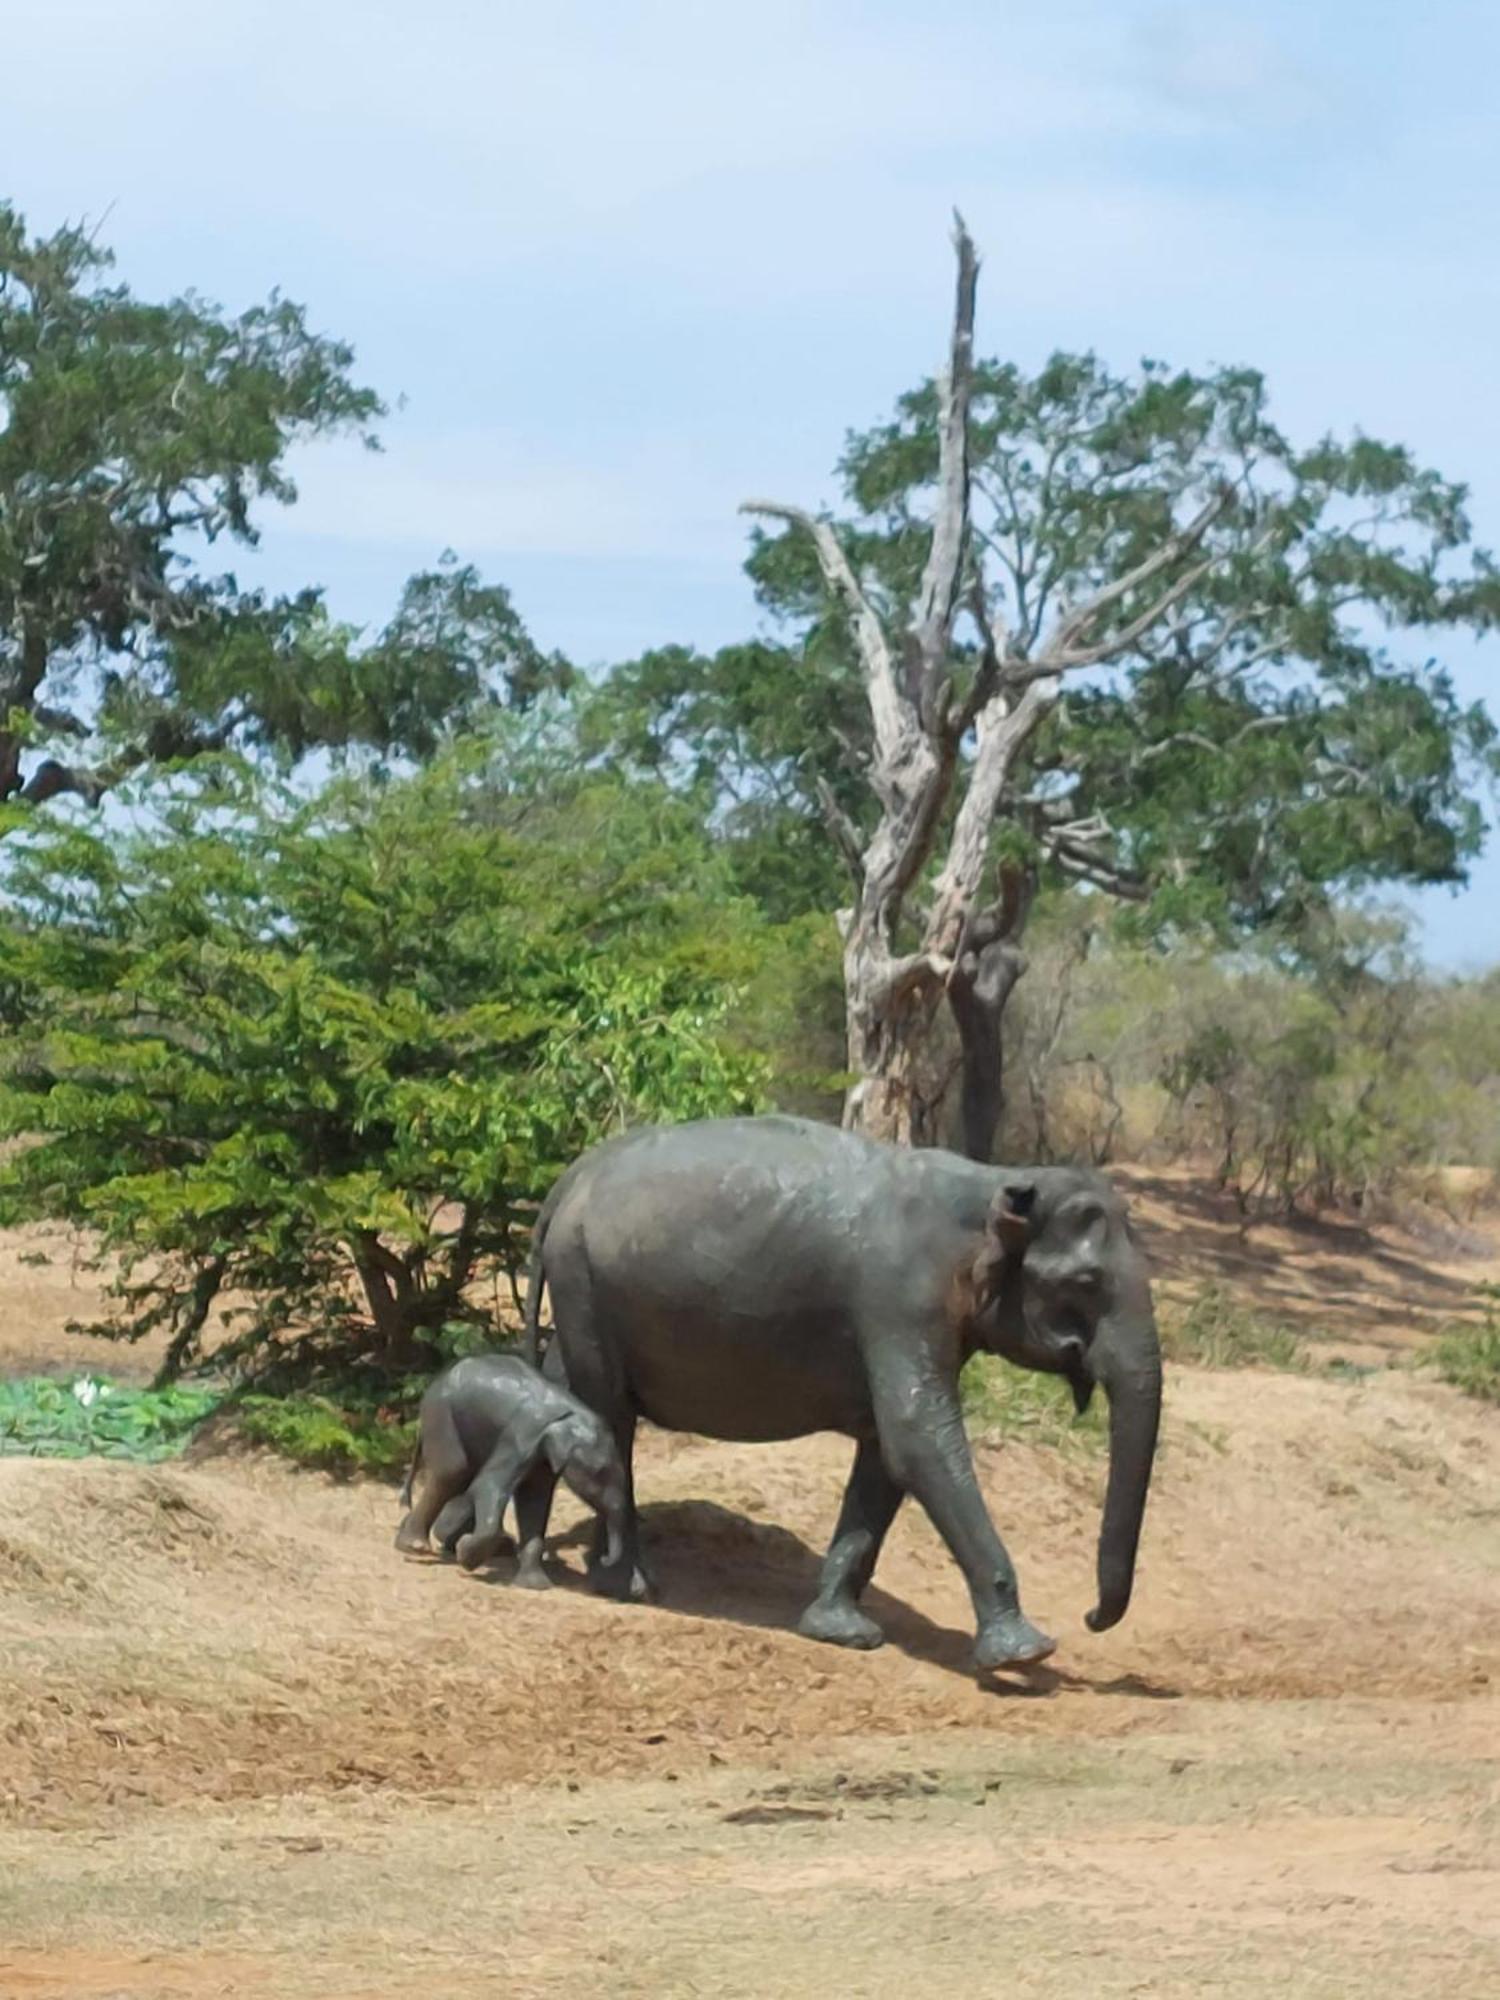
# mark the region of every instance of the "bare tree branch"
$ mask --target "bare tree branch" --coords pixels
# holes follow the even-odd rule
[[[973,333],[978,270],[976,250],[960,215],[955,217],[954,241],[958,263],[955,310],[949,362],[938,384],[938,430],[939,452],[938,498],[930,547],[917,599],[914,632],[920,655],[925,697],[947,665],[958,593],[966,552],[969,498],[968,423],[973,366]],[[924,699],[924,708],[937,706]]]
[[[927,939],[929,946],[952,950],[965,913],[982,882],[990,832],[1009,774],[1020,751],[1057,698],[1060,683],[1055,675],[1032,681],[1012,708],[998,695],[977,717],[978,742],[965,793],[957,814],[947,857],[935,886]]]
[[[1214,558],[1208,558],[1183,573],[1166,592],[1126,626],[1087,648],[1072,648],[1060,655],[1053,655],[1053,671],[1074,671],[1102,663],[1121,654],[1153,628],[1172,607],[1183,599],[1215,566]]]
[[[898,762],[915,716],[900,687],[886,634],[830,524],[799,508],[763,499],[743,502],[739,512],[779,519],[806,532],[812,540],[824,578],[851,616],[865,672],[876,740],[882,761]]]
[[[1095,594],[1085,605],[1063,612],[1039,658],[1072,663],[1078,644],[1102,613],[1170,567],[1199,544],[1215,520],[1226,510],[1233,496],[1227,485],[1212,498],[1182,531],[1165,539],[1148,557]],[[1147,623],[1152,623],[1186,593],[1181,579],[1158,602]],[[1204,564],[1191,573],[1195,583],[1211,564]],[[1111,649],[1123,642],[1116,638]],[[1084,649],[1095,653],[1097,645]]]
[[[1177,747],[1192,747],[1214,756],[1227,755],[1250,736],[1284,727],[1296,718],[1288,714],[1276,714],[1256,718],[1244,725],[1224,742],[1219,742],[1197,731],[1177,732],[1148,746],[1130,760],[1128,768],[1133,771],[1145,766]]]
[[[1143,902],[1149,898],[1149,887],[1144,880],[1106,863],[1098,855],[1065,842],[1049,840],[1044,843],[1050,859],[1065,873],[1076,879],[1087,882],[1124,900]]]
[[[926,951],[891,960],[884,969],[878,991],[880,999],[891,1000],[923,984],[945,985],[952,971],[954,961],[942,954]]]
[[[31,710],[32,719],[37,726],[55,735],[64,735],[80,740],[89,734],[87,726],[69,711],[38,703]]]
[[[864,880],[864,862],[859,829],[840,804],[827,780],[820,773],[815,780],[816,791],[823,814],[858,891]]]
[[[59,795],[70,793],[77,795],[91,806],[96,806],[114,781],[112,774],[67,766],[54,759],[45,759],[20,789],[20,797],[31,804],[42,804]]]
[[[995,694],[1005,670],[1010,648],[1010,633],[1000,612],[990,613],[985,598],[982,580],[976,576],[971,589],[968,607],[980,636],[980,656],[973,682],[965,700],[948,718],[949,731],[954,742],[960,742]]]

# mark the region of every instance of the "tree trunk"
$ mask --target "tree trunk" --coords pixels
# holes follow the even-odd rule
[[[401,1294],[410,1288],[402,1284],[399,1269],[391,1269],[398,1262],[383,1247],[374,1231],[360,1232],[352,1245],[355,1264],[379,1339],[381,1359],[391,1368],[411,1366],[419,1355],[411,1324],[408,1299]]]
[[[1027,967],[1025,955],[1011,939],[1003,937],[979,952],[960,952],[948,985],[949,1004],[959,1035],[961,1051],[961,1125],[963,1149],[968,1158],[985,1163],[992,1161],[996,1136],[1004,1108],[1003,1016],[1006,1005]]]
[[[846,1093],[842,1125],[865,1136],[908,1146],[926,1146],[937,1142],[935,1093],[931,1071],[932,1030],[941,990],[936,984],[892,981],[888,957],[880,949],[871,950],[864,939],[850,938],[844,958],[848,1065],[857,1080]]]
[[[969,905],[953,953],[953,964],[947,980],[947,999],[959,1036],[961,1056],[961,1126],[963,1149],[968,1158],[985,1163],[992,1161],[996,1136],[1004,1108],[1003,1015],[1010,998],[1028,964],[1020,943],[1037,887],[1035,869],[1007,863],[999,871],[999,895],[992,906],[981,910]]]

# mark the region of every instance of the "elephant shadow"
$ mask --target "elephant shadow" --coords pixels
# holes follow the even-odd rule
[[[657,1585],[661,1609],[745,1626],[792,1631],[818,1587],[823,1555],[785,1527],[757,1521],[709,1500],[646,1503],[640,1507],[643,1553]],[[915,1606],[872,1583],[861,1600],[890,1642],[913,1659],[974,1681],[973,1633],[938,1624]],[[980,1676],[980,1686],[996,1695],[1018,1698],[1045,1696],[1066,1689],[1170,1700],[1178,1691],[1131,1676],[1100,1681],[1043,1665],[1019,1673]],[[585,1550],[592,1538],[592,1524],[584,1522],[548,1540],[548,1555]],[[584,1592],[589,1586],[581,1572],[552,1564],[552,1575],[563,1587]]]

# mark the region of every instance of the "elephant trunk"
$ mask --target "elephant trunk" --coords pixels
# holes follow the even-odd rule
[[[1098,1602],[1085,1621],[1096,1633],[1112,1627],[1123,1617],[1131,1598],[1136,1556],[1151,1476],[1159,1425],[1162,1384],[1160,1349],[1148,1297],[1101,1329],[1093,1359],[1095,1372],[1109,1399],[1110,1466],[1097,1554]]]

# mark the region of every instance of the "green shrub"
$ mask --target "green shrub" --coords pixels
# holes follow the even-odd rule
[[[152,1390],[125,1387],[87,1375],[70,1382],[42,1378],[0,1383],[0,1455],[76,1458],[95,1456],[150,1462],[174,1456],[182,1450],[198,1425],[221,1403],[222,1391],[176,1386]]]
[[[1472,1397],[1500,1404],[1500,1286],[1489,1282],[1479,1288],[1486,1315],[1480,1325],[1458,1323],[1451,1326],[1435,1341],[1429,1363],[1446,1381]]]
[[[244,1437],[265,1445],[300,1465],[347,1475],[357,1473],[386,1475],[406,1469],[415,1446],[416,1419],[402,1416],[398,1406],[382,1405],[361,1408],[322,1394],[302,1393],[279,1397],[248,1393],[234,1405],[235,1424]]]
[[[1212,1283],[1205,1285],[1185,1309],[1163,1312],[1161,1334],[1163,1351],[1168,1360],[1220,1368],[1266,1367],[1287,1370],[1301,1369],[1305,1364],[1300,1337],[1294,1329],[1241,1303],[1223,1286]]]

